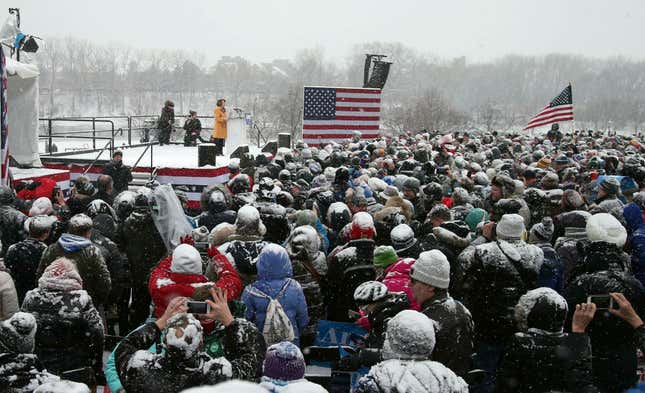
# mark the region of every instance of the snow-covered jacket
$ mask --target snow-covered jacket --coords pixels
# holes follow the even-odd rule
[[[99,248],[88,239],[83,237],[65,233],[60,238],[57,242],[49,246],[43,253],[38,269],[37,276],[40,277],[44,271],[46,267],[59,257],[64,256],[74,262],[83,281],[83,287],[89,294],[95,304],[105,304],[111,289],[111,281],[110,274]]]
[[[15,284],[19,302],[22,303],[25,296],[28,291],[36,287],[36,275],[39,263],[43,253],[47,247],[43,242],[33,238],[28,238],[11,246],[7,252],[5,259],[5,265],[13,278]]]
[[[267,243],[263,241],[261,237],[250,235],[247,236],[238,234],[235,234],[229,237],[230,241],[218,247],[219,252],[226,256],[239,274],[242,280],[242,286],[250,285],[256,278],[257,272],[256,260],[262,250]]]
[[[91,367],[97,370],[101,367],[104,337],[102,320],[86,290],[56,291],[39,287],[28,292],[23,303],[22,310],[33,314],[36,319],[37,324],[35,352],[48,371],[58,374],[65,371],[87,367]]]
[[[627,224],[627,228],[629,236],[628,241],[630,252],[632,273],[641,283],[645,285],[645,226],[640,208],[634,203],[629,203],[623,210],[623,215]]]
[[[59,377],[49,374],[36,355],[32,354],[0,353],[0,386],[2,386],[2,391],[6,393],[31,393],[39,386],[47,382],[54,381],[58,381]]]
[[[119,232],[120,238],[117,242],[126,255],[130,269],[133,286],[147,286],[150,272],[166,254],[167,250],[162,238],[154,223],[152,216],[149,212],[141,210],[142,211],[135,210],[122,224]],[[131,240],[136,238],[136,242]]]
[[[408,258],[400,258],[400,259],[385,269],[382,274],[377,280],[383,282],[387,287],[389,292],[402,292],[407,296],[410,302],[410,309],[419,311],[420,307],[413,295],[410,285],[411,281],[410,270],[416,259]]]
[[[584,261],[586,248],[589,243],[586,233],[585,228],[566,227],[564,235],[556,240],[554,248],[562,262],[563,270],[563,281],[565,286],[573,279],[575,274],[579,274],[579,265]]]
[[[217,254],[212,257],[205,270],[205,276],[211,281],[215,282],[216,286],[226,291],[227,298],[229,301],[234,300],[239,298],[243,289],[240,275],[231,264],[229,260],[218,251]]]
[[[196,353],[192,358],[179,360],[162,354],[153,354],[147,350],[161,339],[161,332],[154,323],[149,323],[133,332],[121,341],[115,352],[115,360],[120,380],[125,390],[129,392],[154,393],[176,393],[193,386],[212,385],[231,379],[253,380],[257,377],[259,366],[262,362],[266,349],[255,327],[250,323],[242,319],[237,319],[226,328],[224,341],[226,357],[213,358],[203,352]]]
[[[299,283],[291,278],[293,274],[291,262],[286,252],[278,252],[274,249],[280,246],[271,245],[271,250],[265,249],[258,258],[257,264],[258,274],[258,280],[251,285],[246,287],[242,295],[242,300],[246,306],[246,319],[254,323],[259,330],[263,331],[266,315],[266,310],[269,303],[268,299],[253,294],[250,287],[257,289],[272,298],[276,297],[287,281],[289,281],[283,296],[277,299],[289,318],[294,330],[295,343],[298,343],[298,337],[308,324],[308,316],[307,305],[303,290]]]
[[[434,361],[418,361],[392,359],[381,362],[372,367],[367,375],[359,380],[359,384],[356,393],[388,393],[392,392],[403,393],[468,393],[468,386],[464,380],[442,364]]]
[[[19,242],[25,238],[24,223],[27,218],[27,216],[10,205],[0,205],[0,240],[2,244],[2,248],[0,251],[0,257],[4,257],[9,247],[10,246]]]
[[[320,385],[303,379],[288,381],[277,380],[266,377],[262,377],[260,386],[266,389],[271,393],[299,393],[303,392],[312,393],[327,393],[328,391]]]

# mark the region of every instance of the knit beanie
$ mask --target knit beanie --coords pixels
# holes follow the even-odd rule
[[[311,210],[299,210],[295,215],[295,226],[297,227],[305,225],[315,226],[318,218],[315,213]]]
[[[400,224],[393,228],[390,234],[391,242],[394,249],[398,252],[403,251],[413,246],[416,242],[412,228],[406,224]]]
[[[83,282],[74,263],[70,260],[63,257],[57,259],[46,268],[38,281],[39,288],[57,291],[66,291],[81,290],[83,286]]]
[[[613,215],[606,213],[599,213],[593,215],[587,220],[586,229],[587,236],[590,241],[602,241],[614,244],[620,248],[622,248],[626,242],[627,236],[626,230],[618,220]]]
[[[391,246],[379,246],[374,249],[374,258],[373,263],[375,267],[380,268],[386,268],[398,260],[398,257],[393,247]]]
[[[549,217],[544,217],[541,223],[536,224],[531,228],[529,236],[529,243],[535,243],[550,242],[553,235],[554,229],[553,220]]]
[[[496,227],[496,233],[497,237],[501,240],[517,240],[521,238],[525,231],[525,227],[523,217],[517,214],[504,214],[501,219],[498,223]]]
[[[478,224],[483,221],[486,221],[488,218],[488,213],[484,210],[480,208],[475,208],[470,211],[466,216],[465,221],[469,228],[471,232],[475,232]]]
[[[289,341],[284,341],[279,343],[271,345],[267,350],[263,365],[263,376],[283,381],[290,381],[302,379],[305,373],[305,361],[302,353],[298,347]]]
[[[29,211],[29,216],[31,217],[39,215],[48,215],[52,214],[53,210],[52,202],[49,198],[45,197],[40,197],[35,200],[32,204],[32,206]]]
[[[32,314],[23,312],[18,312],[8,319],[0,322],[0,353],[23,353],[27,354],[33,352],[35,344],[36,320]]]
[[[603,190],[608,195],[616,195],[619,193],[620,189],[620,183],[617,179],[610,177],[606,177],[599,183],[599,188]]]
[[[236,230],[238,234],[264,236],[266,229],[261,220],[260,212],[254,207],[250,205],[243,205],[238,211],[237,218],[235,223],[237,230]]]
[[[399,313],[388,321],[382,353],[383,359],[387,360],[391,359],[414,360],[426,360],[430,358],[434,349],[436,342],[434,324],[432,320],[425,315],[419,312],[411,310],[404,310]]]
[[[172,259],[170,269],[172,273],[189,274],[202,274],[202,260],[199,251],[191,245],[187,244],[181,244],[175,248],[172,255]]]
[[[412,264],[411,275],[412,279],[419,281],[426,284],[437,288],[446,289],[449,287],[450,279],[450,265],[445,255],[440,250],[429,250],[421,253],[413,265]]]
[[[541,169],[546,169],[550,167],[551,163],[551,162],[550,158],[545,156],[546,157],[542,157],[537,163],[537,167]]]

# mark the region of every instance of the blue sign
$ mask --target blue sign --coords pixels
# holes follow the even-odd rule
[[[338,322],[326,320],[319,320],[317,326],[317,336],[314,342],[314,345],[319,346],[336,346],[341,345],[346,346],[357,347],[359,343],[359,338],[364,337],[367,333],[367,331],[361,327],[353,323],[343,322]]]

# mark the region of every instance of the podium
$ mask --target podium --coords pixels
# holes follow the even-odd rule
[[[217,149],[215,144],[209,143],[203,143],[198,146],[198,166],[202,167],[207,165],[216,166],[216,153]]]

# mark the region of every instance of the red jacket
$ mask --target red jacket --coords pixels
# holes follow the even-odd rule
[[[217,281],[215,285],[220,288],[226,290],[227,298],[229,300],[239,299],[243,289],[242,286],[242,281],[239,274],[231,264],[226,256],[222,255],[218,250],[217,254],[212,257],[213,267],[217,275]]]
[[[56,181],[48,178],[42,178],[37,180],[39,184],[33,189],[29,189],[25,188],[17,193],[17,197],[26,200],[34,200],[40,197],[52,198],[53,190],[57,185]]]

